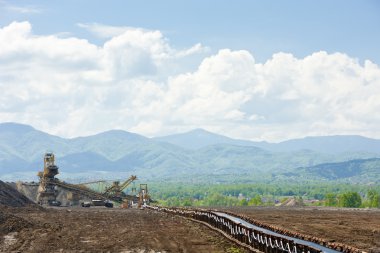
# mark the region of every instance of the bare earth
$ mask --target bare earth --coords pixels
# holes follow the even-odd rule
[[[246,252],[217,233],[204,226],[181,217],[147,210],[95,207],[87,208],[54,208],[42,210],[33,206],[21,208],[7,207],[0,208],[0,252],[152,252]],[[306,208],[295,207],[289,208],[247,208],[238,207],[234,208],[225,208],[225,210],[247,215],[258,221],[277,226],[305,234],[347,244],[368,252],[380,252],[380,210],[350,209]]]
[[[127,209],[107,209],[103,207],[92,207],[90,208],[62,208],[50,209],[45,211],[21,208],[3,212],[3,216],[8,214],[8,223],[3,223],[3,232],[0,244],[0,252],[195,252],[235,252],[239,248],[217,233],[200,224],[189,221],[184,218],[156,212],[149,210]],[[14,217],[22,218],[21,222],[17,222]],[[11,226],[16,226],[15,232]],[[238,252],[245,252],[243,249]],[[21,224],[25,224],[24,229]],[[11,229],[6,231],[7,227]]]
[[[263,207],[237,207],[235,208],[226,208],[223,210],[228,210],[232,212],[246,215],[258,221],[287,229],[293,231],[353,246],[362,250],[369,252],[380,252],[380,209],[343,209],[323,208],[280,207],[282,208],[270,207],[267,208]]]

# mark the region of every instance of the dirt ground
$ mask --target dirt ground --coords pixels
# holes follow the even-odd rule
[[[8,215],[9,225],[2,230],[2,240],[0,244],[0,252],[153,252],[245,252],[217,233],[200,224],[189,221],[184,218],[150,210],[126,209],[97,207],[85,208],[59,208],[44,210],[39,210],[20,208],[3,210],[0,214],[0,218]],[[20,222],[15,221],[15,217],[19,218]],[[12,229],[13,224],[18,225]],[[24,228],[19,224],[25,224]]]
[[[13,207],[1,207],[0,212],[0,252],[152,252],[247,252],[230,242],[219,234],[202,225],[189,221],[184,218],[150,210],[126,209],[98,207],[84,208],[79,207],[71,208],[66,207],[43,209],[32,207],[17,208]],[[347,244],[368,252],[380,252],[380,210],[352,209],[305,208],[294,207],[290,208],[239,208],[226,208],[226,210],[247,215],[261,222],[274,225],[305,234]]]
[[[10,186],[0,181],[0,252],[130,252],[200,252],[246,252],[217,233],[204,226],[181,217],[149,210],[128,209],[97,207],[85,208],[79,207],[71,208],[65,207],[42,209]],[[346,209],[295,207],[237,207],[224,209],[232,212],[246,215],[260,222],[284,228],[296,232],[350,245],[368,252],[380,252],[380,209]]]
[[[70,207],[42,208],[20,193],[9,184],[0,181],[0,252],[122,252],[126,253],[185,252],[193,253],[220,252],[242,253],[247,251],[236,246],[221,235],[198,223],[192,222],[184,218],[150,210],[129,209],[96,207],[87,208],[77,207]]]
[[[346,209],[320,208],[280,207],[282,208],[268,207],[269,208],[261,207],[238,207],[234,208],[225,208],[225,210],[246,215],[258,221],[308,235],[319,237],[332,241],[338,242],[353,246],[367,252],[380,252],[380,209]]]

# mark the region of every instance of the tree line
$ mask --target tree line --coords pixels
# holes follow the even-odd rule
[[[167,206],[272,206],[277,205],[290,199],[294,199],[299,205],[310,205],[340,207],[358,207],[380,208],[380,186],[354,185],[326,183],[311,183],[291,184],[282,183],[273,185],[269,184],[206,184],[160,183],[155,183],[150,186],[152,198],[156,200],[161,204]]]

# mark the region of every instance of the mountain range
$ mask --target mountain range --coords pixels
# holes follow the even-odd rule
[[[61,173],[60,177],[73,180],[103,178],[122,178],[135,173],[141,178],[152,180],[193,180],[201,178],[205,181],[232,180],[257,180],[266,178],[269,180],[287,175],[304,180],[349,180],[357,182],[380,182],[380,166],[378,162],[367,162],[380,157],[380,140],[357,136],[336,136],[310,137],[285,141],[280,143],[258,142],[235,139],[198,129],[185,133],[153,138],[149,138],[121,130],[113,130],[90,136],[67,139],[45,133],[30,126],[16,123],[0,123],[0,179],[11,181],[19,179],[28,180],[36,180],[36,172],[43,169],[43,154],[48,151],[54,152]],[[319,171],[326,171],[335,176],[329,176]],[[369,172],[373,177],[368,177]],[[335,173],[335,169],[340,172]]]
[[[217,144],[230,144],[240,146],[253,146],[272,151],[285,152],[303,150],[311,150],[317,152],[335,154],[347,152],[357,152],[380,153],[380,140],[372,139],[360,136],[350,135],[325,136],[317,137],[306,137],[302,139],[297,139],[289,140],[277,143],[261,142],[257,142],[246,140],[233,139],[225,136],[216,134],[200,129],[196,129],[186,133],[178,134],[154,138],[156,140],[166,142],[188,149],[197,149]]]

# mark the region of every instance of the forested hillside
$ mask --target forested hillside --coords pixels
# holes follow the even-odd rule
[[[244,140],[236,140],[199,129],[188,133],[160,138],[150,138],[120,130],[114,130],[101,133],[91,136],[68,139],[51,135],[35,129],[30,126],[13,123],[2,123],[0,127],[0,163],[1,179],[10,181],[16,179],[33,180],[38,170],[42,169],[42,159],[45,152],[50,151],[55,153],[62,178],[81,178],[85,179],[106,178],[121,178],[131,174],[136,174],[143,178],[154,180],[213,182],[243,182],[264,181],[335,180],[352,181],[366,183],[379,182],[379,161],[375,158],[380,158],[378,146],[379,141],[361,137],[344,136],[320,137],[307,138],[280,143],[253,142]],[[328,147],[324,152],[320,151],[322,143],[327,143]],[[371,143],[368,147],[362,143]]]

